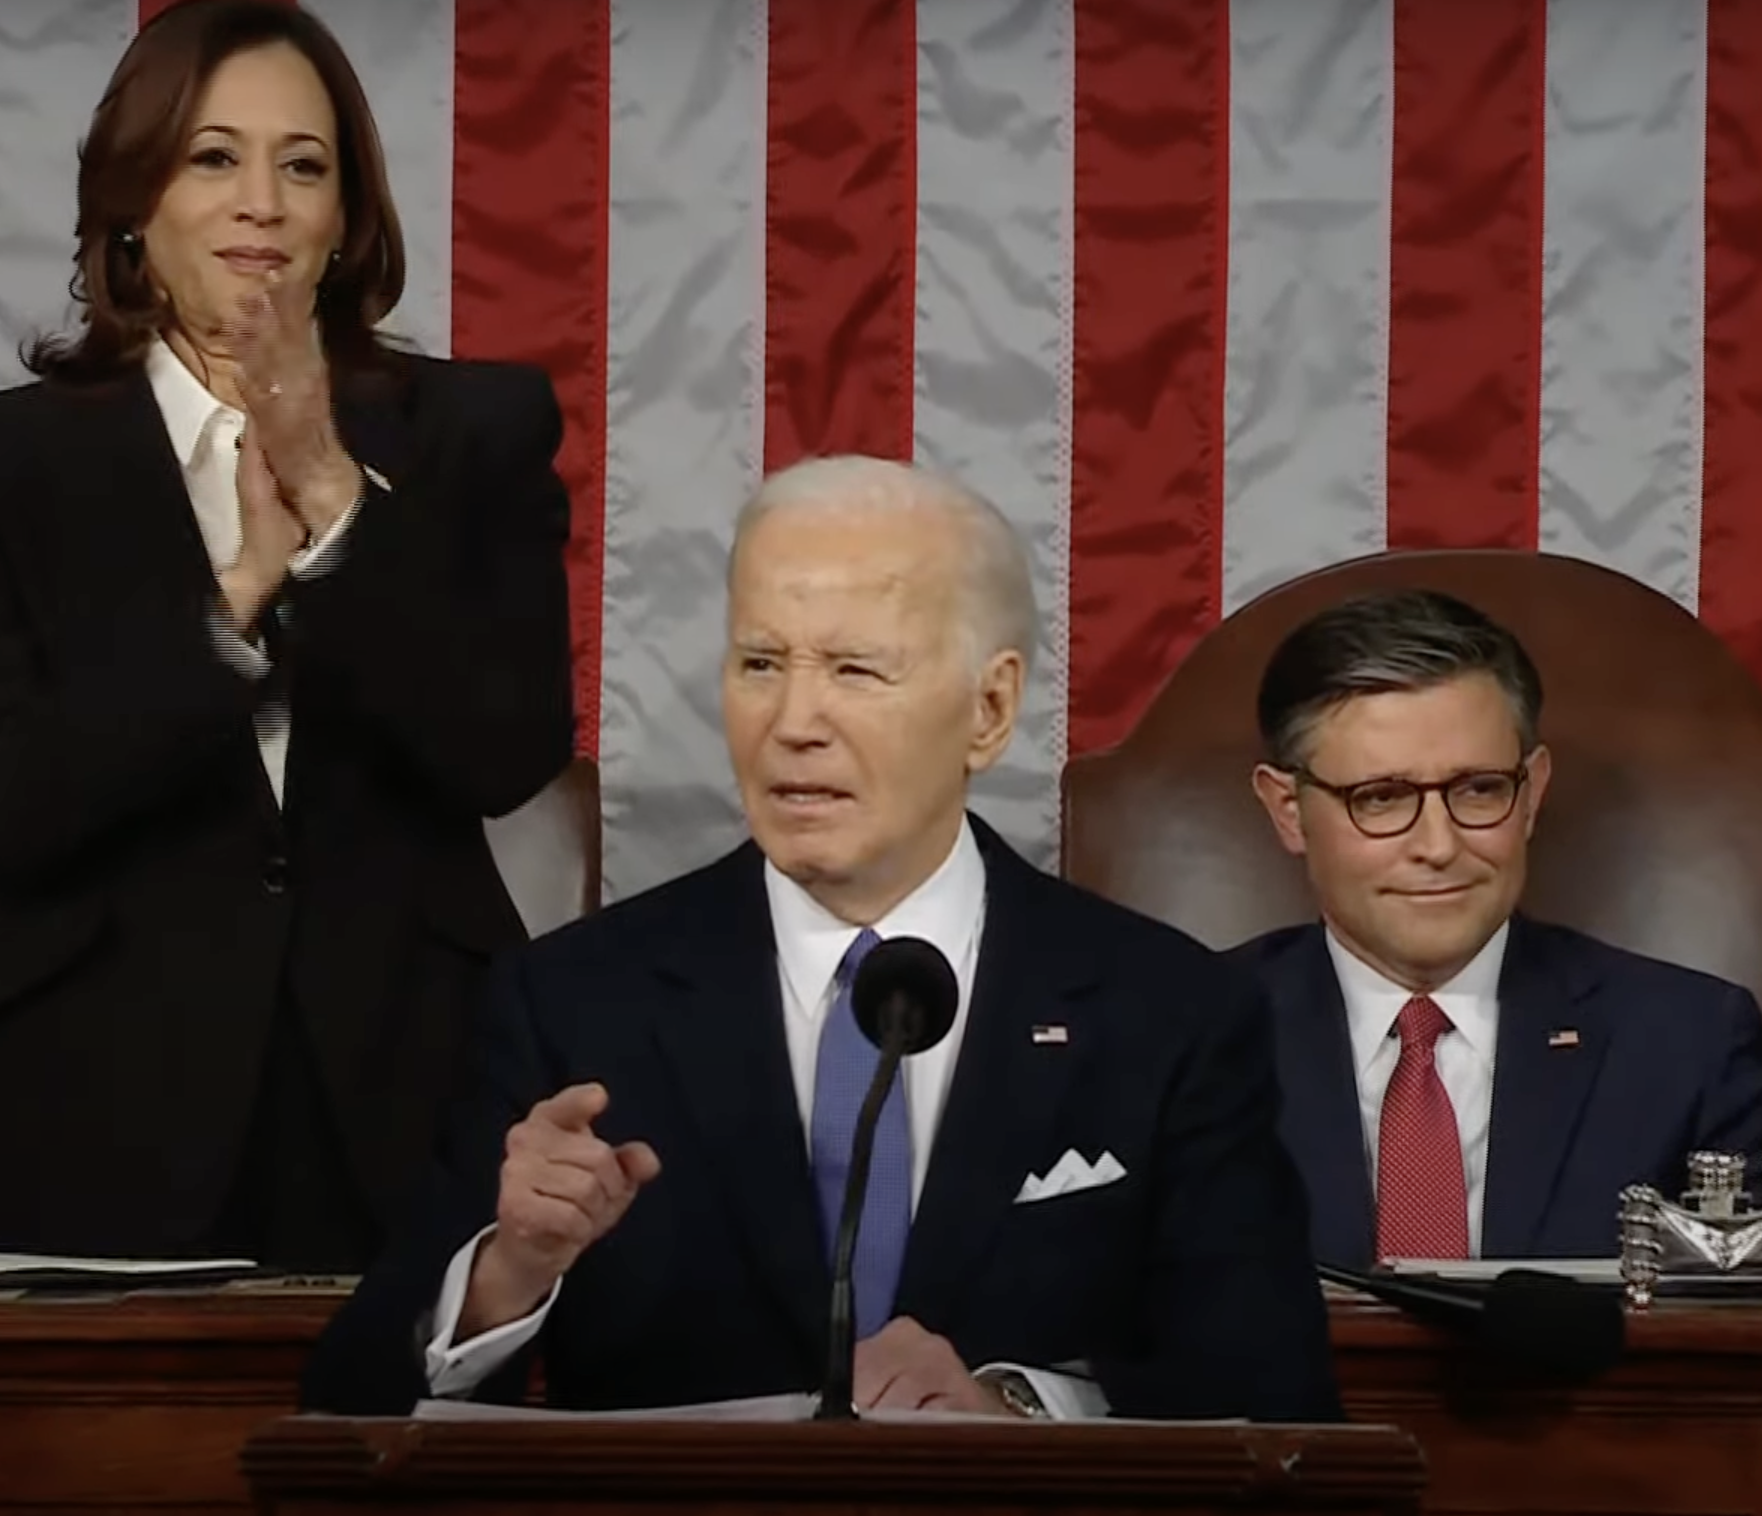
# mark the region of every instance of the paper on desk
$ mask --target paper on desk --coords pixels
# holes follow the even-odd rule
[[[1618,1284],[1622,1282],[1619,1258],[1576,1259],[1443,1259],[1397,1258],[1385,1260],[1385,1266],[1396,1274],[1422,1274],[1464,1282],[1491,1282],[1505,1272],[1516,1269],[1562,1276],[1593,1284]]]
[[[230,1258],[169,1260],[79,1257],[10,1253],[0,1253],[0,1283],[9,1282],[13,1276],[81,1276],[104,1280],[138,1278],[160,1279],[166,1276],[234,1275],[257,1269],[254,1260]]]
[[[689,1405],[610,1411],[579,1411],[446,1400],[422,1400],[415,1406],[414,1419],[451,1422],[560,1421],[566,1422],[695,1421],[765,1423],[797,1423],[811,1420],[819,1399],[814,1394],[794,1393]],[[981,1423],[988,1425],[1045,1426],[1045,1422],[1031,1419],[952,1411],[884,1409],[861,1413],[861,1420],[886,1424]],[[1117,1426],[1246,1426],[1246,1418],[1188,1421],[1177,1423],[1099,1417],[1094,1424]]]
[[[722,1401],[664,1407],[602,1411],[578,1411],[448,1400],[422,1400],[415,1406],[415,1419],[442,1421],[522,1421],[545,1420],[584,1421],[646,1421],[669,1420],[699,1421],[792,1422],[810,1419],[819,1398],[802,1392]]]

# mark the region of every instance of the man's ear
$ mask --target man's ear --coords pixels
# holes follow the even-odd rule
[[[1551,753],[1545,745],[1539,744],[1525,761],[1528,776],[1525,793],[1520,802],[1524,809],[1525,838],[1533,835],[1536,819],[1551,779]]]
[[[1282,846],[1293,856],[1302,856],[1307,851],[1299,804],[1296,775],[1263,762],[1255,767],[1251,782],[1257,797],[1266,811]]]
[[[1003,650],[991,656],[981,670],[975,688],[974,724],[967,759],[967,773],[974,774],[986,771],[999,759],[1011,740],[1023,697],[1026,670],[1023,656],[1016,650]]]

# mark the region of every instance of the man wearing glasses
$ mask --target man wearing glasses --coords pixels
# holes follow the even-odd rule
[[[1438,592],[1400,591],[1351,600],[1302,624],[1276,650],[1263,675],[1257,709],[1266,755],[1252,781],[1285,849],[1305,859],[1322,922],[1273,933],[1237,950],[1256,968],[1273,1004],[1285,1103],[1283,1134],[1310,1188],[1313,1249],[1320,1260],[1357,1267],[1385,1258],[1595,1257],[1618,1252],[1618,1192],[1639,1181],[1679,1194],[1689,1152],[1706,1148],[1762,1157],[1762,1014],[1748,991],[1698,972],[1657,962],[1519,914],[1528,845],[1550,779],[1551,756],[1537,735],[1543,690],[1535,667],[1515,636],[1472,607]]]

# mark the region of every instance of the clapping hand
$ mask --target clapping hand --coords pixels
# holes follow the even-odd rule
[[[236,314],[228,337],[236,364],[239,391],[266,465],[287,509],[297,516],[311,539],[321,538],[360,496],[363,471],[342,445],[335,428],[328,366],[312,325],[310,301],[272,274],[262,291],[245,298]]]
[[[265,604],[274,596],[287,574],[291,558],[304,544],[309,534],[301,518],[288,507],[267,462],[255,423],[248,417],[240,442],[234,478],[240,513],[240,553],[234,563],[218,575],[219,587],[235,629],[242,637],[251,637]]]

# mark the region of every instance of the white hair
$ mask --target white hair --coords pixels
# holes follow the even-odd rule
[[[729,561],[730,576],[744,540],[762,519],[779,510],[820,512],[925,509],[942,511],[963,529],[966,550],[959,610],[975,671],[999,651],[1019,652],[1026,669],[1032,666],[1038,635],[1038,617],[1026,551],[1014,527],[994,504],[962,484],[920,466],[865,455],[849,454],[808,458],[769,475],[738,514]]]

